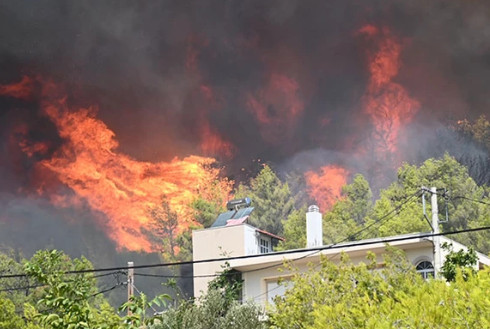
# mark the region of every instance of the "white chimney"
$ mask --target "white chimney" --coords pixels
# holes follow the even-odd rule
[[[322,215],[319,211],[319,207],[315,205],[310,205],[306,214],[307,238],[307,248],[322,246],[323,244],[322,219]]]

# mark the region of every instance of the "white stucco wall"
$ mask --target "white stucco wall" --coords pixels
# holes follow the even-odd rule
[[[280,278],[288,279],[292,274],[289,270],[279,270],[282,266],[284,259],[295,260],[306,254],[298,252],[294,254],[271,256],[261,258],[236,260],[229,263],[232,267],[242,272],[242,278],[244,279],[243,294],[243,299],[247,301],[252,301],[261,305],[267,305],[267,281],[276,281]],[[381,267],[383,263],[383,255],[385,252],[385,248],[384,244],[369,246],[362,246],[351,248],[325,250],[320,253],[327,257],[332,261],[338,263],[340,260],[340,254],[343,250],[348,256],[355,265],[361,262],[367,263],[366,255],[370,251],[374,252],[376,256],[376,261]],[[431,241],[416,239],[413,243],[407,242],[403,245],[396,246],[404,251],[409,261],[414,265],[419,262],[424,260],[433,262],[433,246]],[[320,257],[318,252],[317,254],[297,260],[293,262],[294,266],[298,272],[305,272],[309,269],[309,264],[318,264]]]
[[[193,258],[195,261],[209,259],[231,257],[258,254],[258,248],[256,230],[253,226],[244,223],[240,225],[216,227],[193,231],[192,239],[193,241]],[[222,270],[224,262],[197,263],[193,265],[195,279],[194,280],[194,296],[199,297],[202,293],[207,291],[208,282],[214,277],[198,277],[201,276],[212,275]]]
[[[267,297],[267,282],[276,281],[281,277],[290,277],[291,273],[285,270],[279,271],[285,260],[293,261],[294,266],[301,272],[307,271],[309,263],[319,264],[320,254],[335,262],[339,262],[341,252],[345,252],[354,264],[362,262],[367,262],[366,257],[368,251],[375,253],[378,265],[383,267],[383,255],[386,251],[386,244],[379,239],[373,239],[367,245],[365,240],[357,245],[346,247],[338,245],[331,249],[325,249],[321,251],[314,251],[306,249],[299,249],[283,255],[274,253],[258,257],[233,260],[229,261],[231,267],[241,272],[244,280],[243,293],[243,299],[253,301],[265,306]],[[194,260],[201,260],[215,258],[224,258],[223,252],[229,257],[259,254],[256,228],[246,224],[241,224],[236,226],[212,228],[193,232],[193,250]],[[428,261],[434,264],[433,243],[430,238],[420,238],[416,234],[403,236],[407,240],[394,241],[389,245],[403,250],[411,263],[415,265],[422,261]],[[211,275],[221,271],[224,261],[210,263],[194,264],[194,292],[196,298],[207,290],[208,283],[214,277],[199,278],[200,275]],[[465,246],[444,237],[440,237],[440,242],[452,242],[455,251],[462,249],[468,250]],[[490,266],[490,259],[484,255],[478,254],[480,263]],[[446,252],[441,252],[441,263],[445,259]]]
[[[193,245],[193,259],[194,261],[218,258],[222,258],[245,255],[245,225],[238,225],[234,226],[210,228],[206,229],[193,231],[192,237]],[[198,277],[200,276],[211,275],[221,271],[224,262],[207,262],[193,265],[194,275],[194,290],[194,296],[199,297],[202,293],[207,291],[208,282],[214,277]]]
[[[245,245],[244,247],[245,251],[245,255],[250,255],[259,253],[258,252],[258,247],[256,235],[256,229],[253,227],[249,225],[244,225],[244,239]]]

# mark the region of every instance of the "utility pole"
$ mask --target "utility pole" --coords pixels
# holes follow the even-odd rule
[[[134,263],[132,262],[128,262],[128,275],[127,279],[128,297],[128,302],[130,302],[132,295],[133,297],[134,291]],[[128,308],[128,316],[132,315],[132,313],[130,310],[130,308]]]
[[[439,232],[438,204],[437,201],[437,188],[432,186],[430,190],[431,194],[431,202],[432,220],[432,224],[433,234],[438,234]],[[435,278],[438,278],[442,265],[441,255],[440,236],[433,236],[434,250],[434,268]]]

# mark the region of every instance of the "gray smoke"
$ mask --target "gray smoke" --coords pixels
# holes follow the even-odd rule
[[[17,81],[24,75],[38,76],[55,81],[66,90],[70,104],[77,106],[98,105],[100,118],[116,133],[121,151],[141,160],[160,161],[201,152],[199,128],[205,119],[216,132],[236,146],[237,152],[233,159],[221,158],[229,176],[244,179],[242,167],[252,159],[270,162],[285,170],[302,171],[334,162],[370,176],[378,171],[388,172],[386,182],[395,174],[392,167],[385,168],[379,159],[360,159],[357,154],[373,127],[362,110],[361,99],[365,92],[368,78],[367,55],[375,45],[364,42],[355,34],[366,23],[389,28],[403,45],[401,58],[402,68],[395,80],[406,88],[411,97],[420,101],[421,108],[407,129],[401,149],[402,160],[417,162],[442,154],[447,150],[467,163],[480,183],[489,181],[485,162],[489,154],[441,127],[463,118],[471,120],[488,111],[490,103],[487,93],[490,82],[490,3],[486,1],[441,0],[437,1],[323,1],[164,1],[152,2],[130,1],[4,1],[0,3],[0,85]],[[35,162],[50,156],[63,142],[52,123],[40,113],[39,99],[24,101],[0,96],[0,200],[2,219],[0,237],[5,244],[24,246],[30,252],[47,244],[76,252],[90,252],[84,245],[101,243],[101,248],[110,245],[96,227],[88,228],[92,215],[89,211],[76,213],[77,221],[69,222],[74,210],[55,209],[45,200],[31,199]],[[260,125],[247,106],[247,96],[257,94],[267,86],[271,74],[280,74],[296,81],[299,87],[297,93],[305,108],[294,125],[286,128],[279,144],[263,140]],[[20,151],[11,137],[19,123],[26,125],[29,139],[49,144],[48,153],[30,158]],[[215,99],[215,103],[208,101],[202,91],[203,86],[209,87]],[[271,104],[266,104],[271,117],[284,115]],[[87,241],[87,236],[93,235],[102,242]]]

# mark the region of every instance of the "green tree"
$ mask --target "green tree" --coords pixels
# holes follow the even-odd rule
[[[200,297],[198,301],[186,300],[188,301],[179,301],[172,307],[161,314],[160,320],[153,325],[150,329],[233,329],[237,328],[258,329],[265,329],[266,325],[263,321],[263,312],[259,306],[247,303],[241,304],[237,299],[238,295],[241,290],[241,279],[237,278],[235,273],[226,265],[221,275],[210,282],[207,293]]]
[[[366,221],[367,226],[380,219],[382,224],[373,226],[378,230],[367,230],[365,237],[386,236],[416,232],[426,232],[432,229],[423,217],[421,201],[419,195],[415,196],[422,186],[429,187],[434,186],[447,191],[447,208],[450,220],[442,226],[443,231],[458,230],[485,225],[489,222],[490,212],[490,206],[483,204],[489,202],[488,191],[483,187],[478,186],[469,175],[466,167],[457,162],[454,158],[447,154],[440,159],[428,159],[420,166],[405,164],[399,169],[397,181],[381,192],[380,198],[376,202],[372,211]],[[456,239],[465,244],[472,245],[478,250],[485,253],[490,251],[488,243],[490,232],[484,232],[476,234],[458,236]],[[445,204],[443,196],[439,196],[440,219],[445,218]],[[430,214],[430,202],[428,202],[426,213]],[[430,201],[430,193],[425,196]],[[391,215],[385,218],[383,216],[390,213]]]
[[[11,278],[6,278],[0,279],[0,287],[5,291],[3,295],[14,303],[16,312],[21,313],[23,310],[24,303],[34,301],[35,297],[32,293],[34,289],[28,288],[34,284],[28,277],[13,277]],[[24,272],[22,263],[26,260],[19,254],[10,249],[6,249],[6,251],[0,254],[0,275],[17,274]],[[21,288],[26,287],[25,290]]]
[[[306,247],[306,220],[305,222],[307,207],[303,207],[297,210],[293,210],[285,220],[283,220],[284,234],[284,241],[280,241],[276,249],[277,251],[284,250],[302,248]]]
[[[16,314],[15,309],[15,305],[10,299],[4,298],[0,294],[0,328],[19,329],[26,329],[26,324],[20,316]]]
[[[194,219],[198,224],[197,226],[201,228],[207,228],[211,226],[214,222],[220,213],[224,212],[225,210],[224,206],[215,202],[206,200],[201,195],[197,199],[192,202],[190,206],[194,211]]]
[[[376,271],[373,255],[368,256],[367,264],[353,265],[344,255],[338,266],[324,258],[319,266],[313,267],[307,272],[295,274],[292,279],[292,286],[283,297],[276,297],[275,306],[269,313],[271,328],[343,328],[486,328],[490,326],[490,309],[487,295],[490,287],[490,273],[489,268],[476,274],[469,273],[466,280],[458,270],[455,280],[449,285],[443,280],[424,280],[405,259],[403,253],[392,248],[385,257],[385,267]]]
[[[352,182],[342,188],[342,198],[335,203],[330,211],[326,212],[323,216],[323,238],[325,244],[338,242],[342,239],[349,240],[354,240],[359,237],[351,235],[358,231],[364,223],[366,217],[372,209],[372,193],[368,182],[362,175],[358,174],[354,178]],[[283,223],[285,241],[280,242],[278,248],[280,250],[302,248],[306,247],[306,206],[301,209],[293,211]]]
[[[453,247],[452,244],[444,243],[442,246],[448,253],[445,258],[444,264],[441,268],[441,275],[448,281],[454,281],[457,275],[457,272],[460,271],[462,276],[467,279],[469,272],[474,275],[476,272],[475,267],[478,261],[478,257],[474,249],[471,246],[467,251],[462,249],[457,252],[453,251]]]
[[[255,178],[251,179],[249,186],[240,184],[235,194],[237,198],[249,197],[252,201],[252,205],[255,209],[250,218],[250,222],[257,227],[268,231],[274,234],[283,235],[283,229],[282,222],[294,209],[294,200],[291,194],[288,184],[281,181],[270,167],[266,165]]]
[[[77,271],[91,269],[92,265],[84,258],[72,260],[63,253],[55,250],[49,251],[40,250],[24,266],[25,273],[39,284],[40,297],[36,304],[34,319],[38,321],[43,328],[50,329],[71,328],[75,329],[90,328],[117,328],[120,324],[119,318],[114,312],[108,313],[108,304],[101,300],[94,299],[97,293],[95,278],[90,274],[82,273],[67,275],[65,271]],[[101,315],[102,309],[105,316]]]
[[[473,123],[465,119],[458,122],[458,125],[456,126],[456,130],[465,135],[480,143],[490,152],[490,122],[487,120],[485,115],[481,115],[478,119],[473,122]]]
[[[224,205],[228,201],[229,195],[229,187],[231,182],[224,180],[220,181],[214,180],[207,189],[194,200],[191,202],[190,206],[194,212],[194,218],[197,227],[204,228],[210,227],[214,222],[219,214],[225,211]]]
[[[179,255],[180,247],[178,239],[179,233],[179,225],[178,214],[171,209],[168,201],[165,196],[163,196],[159,205],[148,210],[153,222],[153,226],[152,235],[160,239],[162,246],[162,255],[165,260],[172,262],[179,261],[183,255],[177,256]]]
[[[324,214],[323,219],[323,227],[324,243],[335,243],[344,240],[355,240],[360,238],[354,234],[359,231],[362,226],[365,222],[365,219],[372,209],[372,193],[368,182],[362,175],[357,174],[354,178],[351,184],[345,185],[342,189],[342,194],[343,198],[336,202],[330,211]]]

